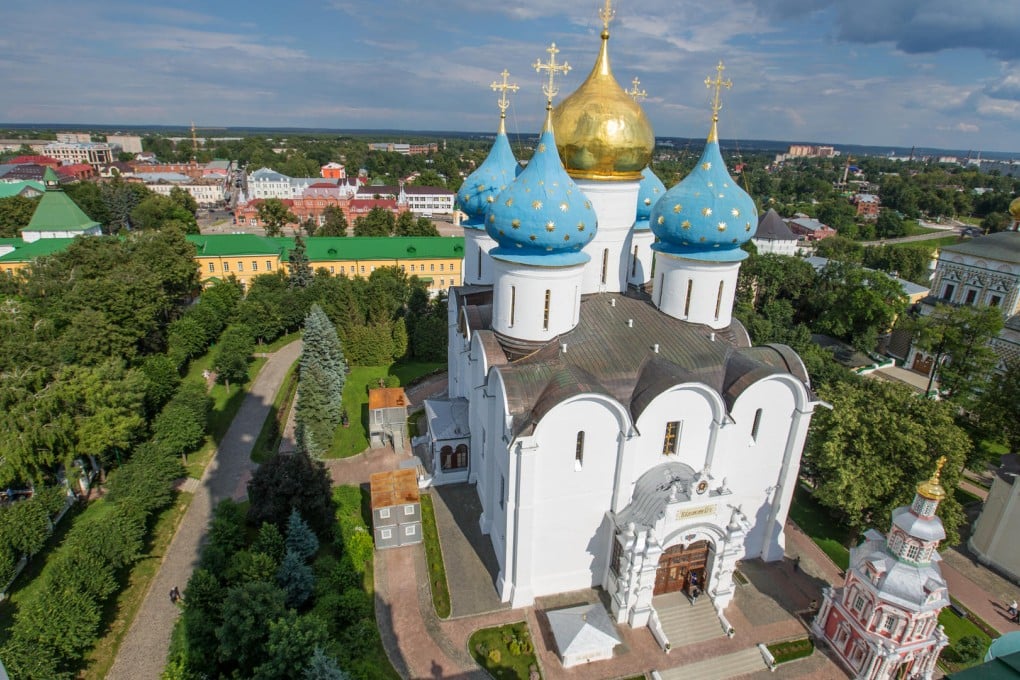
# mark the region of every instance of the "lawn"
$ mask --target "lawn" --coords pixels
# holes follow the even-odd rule
[[[451,610],[451,603],[442,551],[437,529],[432,498],[430,494],[426,493],[421,496],[421,509],[424,541],[429,573],[433,605],[438,617],[444,619],[450,616]]]
[[[776,665],[808,657],[814,652],[814,644],[811,639],[807,638],[799,639],[767,645],[767,648],[774,658]]]
[[[969,618],[963,618],[947,607],[941,611],[938,621],[943,627],[950,640],[950,644],[943,652],[938,663],[949,672],[956,672],[979,663],[983,657],[984,651],[976,658],[960,661],[954,660],[954,647],[965,637],[977,637],[983,643],[983,650],[987,650],[992,638],[973,621]]]
[[[957,236],[953,235],[940,238],[917,241],[890,243],[886,244],[891,247],[902,248],[920,248],[931,249],[937,247],[941,247],[958,244],[962,240]]]
[[[954,496],[961,506],[965,506],[972,503],[981,503],[982,499],[974,493],[958,487],[959,488],[954,489]]]
[[[288,419],[297,387],[297,369],[300,361],[298,358],[291,366],[285,375],[282,387],[278,390],[258,436],[253,446],[251,456],[252,460],[258,463],[263,463],[277,453],[285,425]]]
[[[155,518],[155,523],[146,543],[145,552],[121,580],[122,589],[116,598],[109,603],[104,612],[108,627],[105,634],[86,657],[86,670],[79,676],[86,679],[103,680],[114,661],[119,647],[144,599],[153,578],[158,572],[167,549],[193,497],[191,493],[179,493],[172,504]]]
[[[846,527],[840,525],[827,508],[820,505],[811,497],[809,489],[802,484],[798,484],[789,515],[790,519],[824,551],[837,566],[844,570],[848,569],[849,559],[849,551],[846,545],[848,534]]]
[[[446,364],[435,362],[408,362],[392,364],[387,366],[355,366],[347,376],[343,396],[343,405],[349,417],[349,427],[339,427],[335,434],[333,444],[326,458],[342,458],[356,455],[368,448],[368,389],[379,386],[379,380],[385,381],[388,376],[395,376],[400,386],[408,386],[416,379],[434,372]]]
[[[944,231],[944,230],[930,228],[921,226],[919,223],[913,220],[905,220],[904,223],[906,230],[906,236],[910,236],[926,234]]]
[[[529,680],[531,668],[537,669],[537,663],[529,630],[526,621],[497,627],[478,630],[472,634],[469,640],[470,651],[475,660],[496,680]]]

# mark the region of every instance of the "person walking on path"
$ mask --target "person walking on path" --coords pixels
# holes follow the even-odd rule
[[[793,570],[795,574],[799,571],[800,557],[798,554],[793,561]]]

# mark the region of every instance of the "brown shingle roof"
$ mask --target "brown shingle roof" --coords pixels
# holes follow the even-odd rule
[[[409,404],[403,388],[397,387],[391,388],[375,388],[369,390],[369,409],[374,410],[382,408],[392,408],[405,407]]]
[[[370,477],[371,508],[373,511],[379,508],[388,507],[405,503],[417,503],[420,499],[416,473],[414,469],[402,469],[398,470],[374,473]]]

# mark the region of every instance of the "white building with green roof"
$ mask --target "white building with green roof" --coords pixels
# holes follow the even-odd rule
[[[101,225],[87,216],[62,190],[53,186],[47,186],[47,190],[43,195],[28,225],[21,230],[23,241],[30,243],[41,239],[62,238],[71,238],[84,235],[101,235]]]

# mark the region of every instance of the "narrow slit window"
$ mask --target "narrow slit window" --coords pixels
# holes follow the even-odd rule
[[[760,408],[756,410],[752,425],[751,432],[751,436],[752,442],[757,442],[761,421],[763,413],[763,409]]]
[[[631,277],[636,276],[636,271],[638,260],[638,247],[639,246],[635,245],[633,251],[631,273]]]
[[[545,292],[544,305],[543,326],[543,330],[548,330],[549,326],[550,313],[551,291],[547,289]]]
[[[666,424],[662,453],[664,455],[675,455],[677,452],[682,432],[682,421],[671,421]]]
[[[717,298],[715,308],[715,319],[718,320],[720,316],[721,307],[723,298],[724,286],[724,282],[720,281],[717,294]]]
[[[662,303],[663,291],[664,277],[661,273],[659,277],[658,288],[658,305],[660,308]]]
[[[477,255],[477,278],[480,280],[482,276],[482,252],[479,248]]]
[[[575,455],[575,470],[581,470],[583,464],[585,435],[584,431],[579,431],[576,438]]]
[[[688,282],[685,301],[684,312],[685,317],[689,316],[692,297],[693,287],[693,280],[688,279]]]
[[[605,284],[607,282],[609,249],[604,249],[603,253],[601,273],[601,283]]]
[[[509,326],[513,327],[515,320],[516,289],[516,286],[511,286],[510,307]]]

